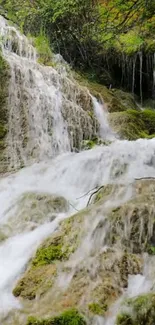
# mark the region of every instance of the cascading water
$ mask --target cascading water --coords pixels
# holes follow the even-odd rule
[[[22,308],[22,304],[12,296],[12,290],[17,280],[31,257],[40,243],[57,228],[60,221],[86,206],[90,194],[84,195],[89,191],[99,186],[112,183],[117,184],[126,184],[128,190],[122,198],[118,192],[116,198],[109,201],[109,205],[115,206],[129,199],[132,195],[131,185],[136,178],[155,176],[155,140],[145,140],[141,139],[134,142],[116,140],[102,111],[102,106],[93,98],[96,115],[100,124],[100,134],[103,138],[114,141],[108,146],[97,147],[91,150],[75,153],[69,151],[84,138],[84,134],[88,138],[93,134],[91,118],[83,108],[81,102],[81,96],[85,97],[83,103],[91,105],[92,99],[87,90],[82,91],[75,82],[68,78],[62,68],[58,71],[50,67],[44,67],[36,63],[36,52],[24,36],[20,35],[14,27],[9,27],[1,17],[0,22],[3,43],[2,48],[4,56],[11,68],[11,78],[10,82],[8,104],[10,108],[9,129],[7,140],[7,151],[10,167],[19,167],[22,159],[24,164],[31,162],[31,166],[24,168],[16,173],[2,178],[0,182],[0,234],[4,235],[0,246],[0,324],[10,324],[6,317],[12,309]],[[20,208],[21,197],[28,193],[41,193],[50,195],[63,196],[69,203],[69,210],[59,213],[55,213],[54,219],[48,217],[43,220],[36,222],[35,226],[26,218],[23,229],[14,225],[13,221]],[[92,223],[89,223],[87,236],[74,256],[69,262],[73,272],[77,265],[84,262],[88,264],[90,255],[92,249],[104,249],[103,244],[106,231],[101,236],[94,239],[93,235],[97,224],[103,219],[96,211],[96,216]],[[130,296],[142,291],[143,285],[146,291],[150,290],[149,276],[144,271],[143,278],[140,276],[129,280],[129,285],[126,295]],[[95,317],[95,325],[114,325],[119,302],[113,306],[110,316],[106,319]],[[14,43],[9,41],[14,33]],[[42,161],[32,163],[34,158]],[[34,226],[30,230],[29,223]],[[136,291],[131,291],[134,286]],[[59,283],[63,283],[61,277]],[[138,283],[135,287],[135,279]],[[54,154],[58,156],[53,158]]]
[[[104,108],[102,104],[98,102],[96,98],[92,97],[92,98],[94,109],[95,114],[99,122],[100,127],[99,132],[100,135],[103,140],[107,140],[111,141],[115,139],[115,136],[110,127],[108,122],[108,118],[107,117],[108,113],[105,106]]]
[[[9,109],[9,131],[7,139],[7,157],[10,168],[17,168],[30,162],[36,159],[40,160],[46,157],[50,157],[70,150],[79,147],[82,140],[86,138],[90,138],[96,134],[97,122],[93,121],[87,112],[88,108],[93,104],[87,88],[78,87],[76,82],[70,80],[67,76],[65,67],[59,66],[57,70],[51,67],[44,66],[37,63],[37,55],[36,51],[28,39],[17,31],[15,27],[9,26],[1,16],[0,21],[0,31],[2,42],[1,46],[4,57],[9,64],[11,71],[11,77],[9,89],[8,105]]]

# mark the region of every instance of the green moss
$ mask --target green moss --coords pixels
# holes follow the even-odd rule
[[[94,198],[93,203],[96,203],[103,199],[107,199],[107,198],[111,193],[113,189],[113,185],[107,185],[105,186],[98,191]]]
[[[117,317],[116,325],[138,325],[136,324],[145,325],[150,325],[154,324],[155,320],[155,294],[153,293],[148,293],[150,294],[145,294],[137,297],[135,298],[129,299],[125,302],[125,306],[130,308],[131,312],[119,314]]]
[[[89,311],[94,314],[97,315],[104,315],[107,310],[107,305],[105,304],[106,305],[101,305],[97,303],[90,303],[88,306]]]
[[[55,278],[57,273],[57,267],[61,261],[66,261],[69,257],[76,249],[80,241],[81,235],[83,230],[80,226],[83,220],[84,211],[61,222],[60,230],[55,233],[50,237],[46,239],[43,243],[38,249],[34,258],[32,258],[30,266],[21,279],[17,283],[12,293],[16,296],[20,296],[24,298],[29,300],[33,299],[38,295],[45,293],[48,289],[52,287]]]
[[[148,245],[147,251],[149,255],[155,255],[155,246],[152,246]]]
[[[10,216],[8,220],[6,221],[5,226],[9,224],[9,228],[7,230],[7,235],[15,235],[24,231],[29,231],[46,222],[50,222],[55,219],[57,213],[63,213],[68,211],[69,205],[67,201],[62,197],[53,195],[48,193],[32,192],[27,192],[21,195],[16,203],[16,213]]]
[[[32,265],[35,266],[39,266],[43,265],[50,264],[56,260],[60,260],[61,261],[66,256],[62,251],[62,246],[60,245],[51,245],[53,246],[46,247],[42,247],[38,249],[35,258],[33,260]]]
[[[81,74],[75,73],[75,78],[82,86],[86,86],[90,91],[93,96],[94,96],[100,101],[105,103],[109,112],[120,112],[124,111],[128,109],[134,109],[138,110],[138,107],[132,95],[121,90],[114,89],[110,90],[105,86],[99,83],[89,80],[88,76],[83,74]]]
[[[120,89],[112,89],[111,91],[115,96],[118,101],[119,99],[119,102],[123,105],[122,107],[127,109],[122,109],[123,111],[129,109],[133,109],[139,111],[139,109],[136,103],[135,98],[133,95],[133,94],[123,91]],[[117,111],[117,108],[115,111],[114,108],[111,112]]]
[[[95,137],[91,140],[83,140],[81,144],[81,150],[87,150],[91,149],[95,146],[104,146],[102,145],[106,146],[110,145],[111,142],[110,141],[106,141],[105,139],[105,141],[97,137]]]
[[[149,110],[143,110],[140,114],[141,117],[149,134],[150,135],[155,133],[155,111]]]
[[[29,317],[26,325],[86,325],[86,322],[84,318],[77,310],[73,309],[72,309],[64,312],[58,316],[51,318],[42,320],[38,320],[34,317]]]
[[[138,254],[144,252],[148,252],[149,247],[153,244],[155,220],[154,219],[154,214],[152,214],[152,210],[155,206],[155,196],[154,192],[155,188],[155,181],[139,181],[134,184],[133,190],[136,194],[136,196],[127,202],[116,209],[112,210],[107,217],[110,224],[110,226],[107,232],[107,244],[110,245],[118,244],[125,248],[128,252]],[[149,231],[152,229],[152,232]]]
[[[81,149],[85,150],[92,149],[96,144],[96,142],[92,140],[83,140],[81,144]]]
[[[53,284],[53,282],[57,273],[57,270],[56,265],[52,264],[53,265],[42,265],[34,268],[30,268],[22,278],[23,279],[19,280],[16,286],[13,291],[14,296],[17,297],[21,296],[22,297],[29,300],[33,300],[36,296],[36,294],[39,296],[43,295]]]
[[[147,139],[154,137],[155,129],[155,112],[151,110],[135,111],[137,110],[126,110],[128,111],[114,113],[110,114],[109,119],[110,123],[116,133],[117,132],[120,136],[121,138],[131,140],[135,140],[139,138],[149,138]]]
[[[121,313],[123,314],[119,314],[117,317],[116,325],[134,325],[131,315],[130,315],[126,313]],[[137,323],[136,325],[138,325]]]

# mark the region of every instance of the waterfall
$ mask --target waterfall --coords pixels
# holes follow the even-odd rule
[[[9,130],[7,140],[7,158],[10,169],[19,167],[28,164],[32,161],[39,160],[72,150],[79,148],[83,139],[89,139],[97,133],[97,122],[88,114],[88,110],[93,109],[91,97],[87,89],[79,86],[76,82],[68,77],[65,66],[59,64],[57,70],[52,67],[47,67],[37,63],[37,53],[31,42],[24,36],[20,34],[16,28],[8,25],[2,17],[0,19],[0,33],[2,41],[2,52],[4,57],[9,64],[11,72],[8,101],[9,117]]]
[[[98,102],[96,98],[92,97],[93,105],[94,107],[94,111],[100,126],[99,133],[100,137],[104,140],[109,140],[111,141],[115,139],[114,133],[111,129],[108,122],[108,113],[106,107],[103,103]]]
[[[116,189],[116,193],[101,207],[97,206],[94,214],[91,213],[91,205],[85,225],[87,232],[79,246],[67,264],[68,283],[77,270],[82,270],[82,262],[86,266],[86,270],[91,279],[91,287],[99,279],[95,272],[99,264],[93,258],[106,249],[103,245],[107,232],[108,226],[103,228],[107,209],[111,207],[117,208],[134,196],[132,186],[137,178],[150,177],[155,177],[155,140],[140,139],[136,141],[118,140],[108,124],[106,107],[91,96],[87,88],[81,87],[67,71],[62,61],[57,68],[44,66],[37,63],[37,53],[30,40],[18,32],[16,28],[8,25],[4,19],[0,18],[0,34],[2,39],[1,46],[4,58],[10,65],[10,80],[7,106],[9,113],[8,132],[6,140],[7,159],[10,169],[25,166],[21,169],[8,175],[3,175],[0,180],[0,319],[0,323],[4,325],[25,324],[26,317],[38,308],[41,313],[46,305],[40,308],[38,296],[33,311],[33,302],[24,304],[23,300],[18,299],[13,296],[12,291],[39,245],[59,228],[61,221],[71,216],[87,206],[90,194],[95,189],[101,186],[112,185],[125,186],[125,190]],[[100,317],[94,318],[94,325],[115,325],[116,316],[120,307],[122,299],[130,297],[142,292],[149,292],[151,287],[149,273],[152,267],[149,263],[147,272],[146,269],[147,261],[144,272],[129,278],[128,287],[112,307],[106,317]],[[97,146],[90,150],[80,151],[80,144],[83,139],[91,139],[96,135],[111,141],[109,145]],[[62,210],[58,203],[58,210],[48,210],[49,200],[54,198],[58,201],[63,198],[66,204]],[[59,282],[64,284],[66,278],[60,274]],[[140,56],[141,64],[141,84],[142,82],[142,56]],[[96,226],[101,232],[95,236]],[[53,295],[50,299],[50,309],[52,305]],[[38,197],[35,202],[28,199]],[[78,228],[72,240],[76,239]],[[16,315],[21,320],[16,323]],[[82,282],[82,291],[86,291]],[[84,299],[79,303],[84,304]]]
[[[43,225],[38,225],[35,230],[31,231],[25,226],[25,231],[14,234],[17,224],[16,222],[13,229],[10,228],[10,237],[0,244],[0,299],[1,303],[0,308],[0,319],[3,319],[8,311],[13,308],[19,308],[19,302],[12,296],[11,292],[15,282],[27,262],[41,241],[55,230],[59,222],[69,214],[73,214],[75,208],[79,210],[85,206],[88,200],[89,196],[83,195],[95,187],[115,181],[122,183],[129,184],[136,178],[144,177],[155,175],[154,155],[155,149],[155,142],[153,138],[152,140],[139,140],[135,142],[121,141],[115,141],[110,146],[98,147],[95,149],[82,152],[78,154],[70,153],[55,158],[55,160],[42,162],[23,169],[16,174],[11,175],[5,178],[0,180],[0,203],[1,207],[0,220],[0,229],[5,232],[8,226],[8,220],[11,220],[17,213],[17,208],[19,199],[24,193],[33,192],[55,194],[64,196],[75,207],[66,214],[58,214],[55,220],[49,223],[47,219]],[[118,171],[122,169],[125,171],[118,176]],[[127,165],[128,169],[123,167]],[[82,251],[80,255],[82,259]],[[80,196],[82,198],[77,200]]]

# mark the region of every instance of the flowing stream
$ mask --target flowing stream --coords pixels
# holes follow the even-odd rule
[[[0,33],[3,40],[2,45],[3,54],[11,69],[8,104],[10,108],[9,129],[7,140],[7,153],[10,170],[20,167],[21,159],[26,167],[14,173],[2,177],[0,181],[0,232],[11,218],[16,215],[20,198],[26,193],[33,192],[62,196],[70,203],[69,211],[62,213],[57,213],[55,219],[50,222],[48,218],[32,230],[25,229],[16,233],[11,229],[8,237],[0,243],[0,324],[3,324],[3,320],[12,309],[21,307],[19,301],[13,297],[12,292],[13,287],[30,258],[34,253],[39,244],[50,234],[54,232],[61,220],[86,206],[89,196],[84,194],[96,187],[104,184],[115,183],[132,184],[135,178],[155,176],[155,140],[120,141],[116,139],[107,121],[107,113],[103,110],[103,106],[94,98],[93,99],[86,88],[82,93],[81,88],[73,80],[69,80],[64,67],[60,66],[58,71],[51,67],[44,67],[37,63],[37,54],[30,42],[13,27],[8,26],[4,19],[0,18]],[[100,126],[100,135],[103,139],[112,141],[110,145],[98,147],[77,153],[73,149],[78,141],[83,140],[83,135],[89,136],[93,133],[91,121],[89,116],[80,103],[80,94],[85,97],[85,104],[93,102],[94,110]],[[130,278],[127,295],[131,296],[138,292],[145,292],[150,290],[150,283],[145,274]],[[117,303],[113,308],[110,316],[107,320],[97,317],[94,324],[114,325],[117,308]],[[23,131],[22,116],[20,112],[24,112],[26,123]],[[23,147],[24,132],[27,132],[27,142]],[[131,194],[129,190],[125,199],[129,198]],[[80,258],[84,257],[81,249]],[[91,242],[88,240],[88,247]]]

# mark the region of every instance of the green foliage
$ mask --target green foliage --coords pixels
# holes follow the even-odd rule
[[[142,37],[139,35],[138,31],[132,30],[125,34],[121,34],[117,42],[116,43],[116,49],[117,47],[120,52],[124,51],[127,55],[131,55],[139,51],[143,45],[144,41]]]
[[[72,309],[64,312],[60,315],[55,317],[43,320],[38,320],[34,317],[29,317],[26,325],[86,325],[86,322],[82,315],[80,315],[78,311],[74,309]]]
[[[128,57],[132,58],[140,52],[153,54],[155,49],[154,35],[155,31],[155,19],[154,15],[155,7],[154,1],[150,0],[136,0],[127,1],[119,0],[42,0],[31,1],[27,0],[23,1],[19,0],[0,0],[0,4],[2,8],[2,12],[7,11],[9,18],[19,25],[24,33],[30,33],[38,38],[36,40],[36,45],[40,54],[39,62],[44,64],[51,65],[51,55],[49,45],[58,53],[62,54],[65,60],[81,71],[84,71],[109,87],[110,84],[117,86],[123,85],[125,89],[132,90],[132,68],[131,73],[126,71],[128,68]],[[149,72],[144,71],[143,78],[147,78],[147,75],[151,76],[148,87],[149,91],[152,87],[153,64]],[[136,73],[139,77],[139,63],[137,63]],[[130,81],[128,82],[127,74],[128,72]],[[146,69],[145,63],[142,68]],[[139,89],[136,90],[139,96]],[[44,31],[43,35],[39,32]],[[125,66],[121,65],[122,61]],[[122,78],[118,75],[122,74]],[[125,70],[125,77],[123,74]]]
[[[52,53],[49,42],[48,38],[43,34],[41,32],[40,35],[35,38],[34,41],[35,46],[39,55],[39,57],[38,62],[46,65],[50,65],[51,63],[52,57]]]

